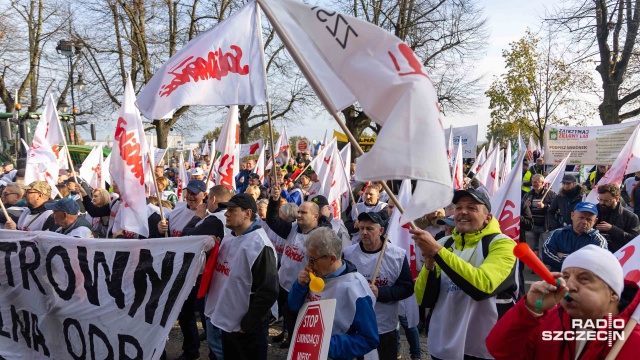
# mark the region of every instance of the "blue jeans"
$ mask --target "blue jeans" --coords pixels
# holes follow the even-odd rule
[[[409,328],[407,318],[403,316],[399,316],[399,320],[400,324],[405,330],[405,335],[410,347],[410,354],[413,359],[421,359],[421,351],[419,333],[417,327]],[[398,351],[400,348],[400,333],[398,330],[397,334],[398,344]]]
[[[213,325],[209,319],[207,319],[206,324],[206,328],[207,342],[210,350],[210,354],[209,356],[210,360],[214,359],[211,355],[215,355],[215,360],[224,360],[223,352],[222,339],[222,330]]]

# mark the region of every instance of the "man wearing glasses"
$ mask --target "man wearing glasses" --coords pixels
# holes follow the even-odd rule
[[[44,181],[35,181],[27,186],[23,187],[25,191],[25,199],[27,207],[20,216],[17,222],[6,220],[5,229],[13,230],[36,231],[54,231],[58,227],[55,223],[52,210],[47,210],[44,205],[50,200],[51,189],[48,183]]]
[[[16,183],[9,183],[4,189],[1,194],[1,199],[4,205],[11,220],[15,223],[17,222],[20,216],[26,207],[18,206],[16,205],[23,199],[24,192],[20,186]],[[4,228],[4,226],[7,220],[4,215],[4,213],[0,212],[0,228]]]
[[[354,264],[342,258],[342,241],[332,229],[323,227],[313,231],[305,241],[307,265],[297,274],[297,280],[293,283],[288,296],[288,307],[295,312],[299,311],[304,302],[329,299],[337,299],[336,307],[332,331],[329,348],[328,357],[334,359],[351,359],[363,356],[375,350],[379,344],[378,327],[374,310],[375,298],[366,279],[358,272]],[[310,280],[309,272],[324,279],[324,289],[318,293],[310,292],[309,284]]]
[[[608,242],[608,247],[611,252],[615,252],[634,238],[640,233],[640,222],[637,216],[632,212],[621,205],[619,201],[620,197],[620,188],[615,184],[604,184],[597,187],[599,204],[597,205],[599,216],[595,227],[600,233],[604,234]]]
[[[311,232],[320,227],[326,227],[331,229],[331,224],[327,218],[321,215],[319,206],[315,203],[310,201],[304,202],[298,207],[296,221],[293,223],[283,220],[279,217],[280,201],[280,186],[272,186],[271,191],[271,197],[268,204],[267,211],[266,222],[269,228],[277,235],[286,240],[284,244],[285,245],[278,272],[280,287],[280,291],[288,292],[291,287],[296,280],[297,273],[304,268],[305,264],[306,249],[304,244]],[[291,337],[298,313],[290,311],[288,307],[284,314],[284,321],[287,332]],[[281,349],[290,347],[290,338],[280,345]],[[284,340],[276,336],[275,341]]]
[[[553,272],[560,272],[564,261],[568,255],[588,245],[592,244],[608,250],[607,242],[605,238],[600,234],[598,230],[593,228],[598,220],[598,209],[596,205],[588,202],[581,202],[576,205],[574,210],[571,214],[572,224],[564,227],[553,232],[551,236],[543,245],[542,259],[544,264]]]

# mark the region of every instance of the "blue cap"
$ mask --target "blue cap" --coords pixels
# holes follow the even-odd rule
[[[580,202],[575,206],[574,211],[589,212],[597,216],[598,214],[597,206],[594,204],[587,202]]]
[[[206,186],[204,181],[200,180],[191,180],[186,187],[186,189],[194,193],[194,194],[198,194],[206,191]]]
[[[44,207],[48,210],[59,210],[71,215],[79,215],[79,206],[77,202],[73,199],[69,198],[64,198],[52,203],[45,203]]]

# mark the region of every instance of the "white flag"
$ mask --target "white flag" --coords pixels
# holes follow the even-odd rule
[[[29,184],[34,181],[45,181],[51,186],[51,198],[54,198],[58,193],[56,186],[58,177],[59,167],[56,155],[54,148],[47,139],[48,134],[57,123],[53,123],[52,118],[57,118],[57,112],[51,101],[46,104],[45,110],[49,115],[40,117],[34,133],[32,143],[27,152],[27,159],[26,163],[24,183]]]
[[[640,285],[640,236],[637,236],[632,240],[617,251],[614,254],[620,262],[623,270],[624,275],[626,280],[636,283]]]
[[[521,151],[516,164],[512,170],[509,177],[491,199],[491,212],[500,224],[501,232],[516,241],[519,241],[520,229],[521,197],[521,185],[522,163],[526,152]]]
[[[242,159],[246,157],[260,155],[260,151],[261,151],[264,145],[264,143],[263,139],[258,139],[257,141],[251,142],[247,144],[241,144],[240,147],[240,159]]]
[[[624,175],[640,171],[640,125],[638,125],[614,162],[602,178],[592,187],[592,191],[588,194],[585,201],[596,204],[598,203],[597,196],[598,198],[597,188],[599,185],[606,184],[614,184],[621,185]]]
[[[82,164],[79,173],[80,177],[86,180],[91,188],[95,189],[98,188],[103,189],[105,188],[103,176],[103,166],[104,166],[102,145],[93,148]]]
[[[102,165],[101,166],[102,174],[103,186],[105,182],[111,185],[112,180],[109,172],[110,166],[111,156],[111,152],[103,161]]]
[[[348,183],[345,178],[344,173],[344,165],[339,151],[337,147],[337,141],[334,137],[319,154],[314,158],[310,164],[318,176],[320,186],[316,195],[322,195],[326,197],[334,212],[334,217],[339,218],[340,212],[339,210],[342,202],[342,194],[349,189]]]
[[[534,153],[536,149],[535,144],[533,140],[533,137],[530,133],[529,142],[527,147],[527,151],[526,155],[529,160],[532,161],[534,157],[533,154]]]
[[[128,75],[121,107],[115,130],[110,168],[112,178],[119,188],[122,204],[119,209],[119,215],[120,221],[114,224],[113,232],[123,230],[135,233],[145,237],[149,236],[145,190],[145,176],[146,167],[144,154],[148,152],[141,117],[135,105],[135,94],[130,77]]]
[[[499,182],[498,175],[500,171],[499,167],[500,161],[499,157],[501,153],[499,146],[495,146],[492,152],[488,156],[487,154],[487,159],[476,175],[476,177],[481,184],[485,186],[490,196],[493,196],[497,191],[499,186]]]
[[[277,141],[275,146],[277,151],[275,157],[281,159],[283,165],[287,165],[290,157],[290,147],[286,129],[283,125],[282,132]]]
[[[178,173],[175,179],[176,181],[176,194],[179,201],[183,201],[183,192],[189,181],[186,172],[184,165],[184,159],[183,152],[180,152],[179,159],[180,166],[179,167]]]
[[[60,169],[69,169],[71,168],[68,161],[69,156],[68,153],[68,147],[64,146],[60,148],[58,153],[57,154],[57,158],[58,164]]]
[[[294,0],[269,0],[260,3],[272,22],[277,22],[291,40],[306,64],[329,97],[331,111],[337,111],[357,101],[369,117],[383,127],[370,151],[360,157],[356,173],[357,179],[365,181],[412,178],[427,181],[433,193],[445,194],[446,201],[442,204],[434,198],[433,209],[425,208],[424,212],[430,212],[449,203],[453,191],[446,155],[446,149],[435,88],[421,63],[409,46],[390,33],[366,21]],[[424,154],[430,154],[428,167],[424,162]],[[337,28],[328,27],[328,23],[343,24]],[[424,134],[429,134],[431,141],[424,141]]]
[[[344,165],[344,174],[346,181],[350,188],[342,194],[342,209],[346,209],[349,205],[350,199],[350,194],[349,194],[351,183],[350,175],[351,157],[351,146],[348,142],[343,148],[340,152],[341,157]]]
[[[161,119],[173,110],[184,105],[256,105],[266,101],[266,78],[263,63],[263,46],[259,36],[262,30],[258,25],[256,2],[250,2],[237,12],[213,28],[201,34],[192,40],[162,66],[138,95],[136,104],[147,119]]]
[[[487,150],[487,153],[491,153],[493,150],[494,146],[493,137],[491,137],[490,140]]]
[[[507,178],[508,178],[512,168],[512,160],[511,143],[509,139],[508,141],[506,151],[504,159],[504,168],[503,166],[501,178],[502,183],[506,182]]]
[[[209,155],[209,143],[207,138],[205,141],[205,144],[203,146],[202,155]]]
[[[260,184],[262,184],[264,180],[265,170],[265,154],[264,147],[262,147],[259,151],[259,156],[256,162],[256,164],[252,171],[260,176]]]
[[[229,107],[227,120],[224,125],[219,136],[216,146],[216,151],[221,153],[217,170],[217,184],[222,185],[230,189],[235,189],[235,178],[239,171],[239,153],[240,149],[239,142],[239,133],[238,106],[233,105]]]
[[[545,180],[551,190],[557,193],[561,190],[562,184],[562,180],[564,176],[566,167],[568,160],[572,153],[569,153],[547,176]]]
[[[190,169],[194,169],[196,167],[195,164],[194,154],[193,149],[189,149],[189,155],[188,162]]]
[[[453,182],[454,190],[460,190],[464,189],[464,171],[463,167],[462,148],[462,140],[460,139],[457,149],[456,154],[454,161],[455,161],[453,168]]]
[[[483,147],[478,155],[470,169],[470,171],[476,174],[479,170],[484,162],[485,162],[487,157],[485,148],[483,145]]]
[[[46,122],[46,126],[45,137],[47,141],[51,146],[56,157],[59,168],[64,169],[69,169],[70,167],[66,156],[66,152],[61,152],[61,146],[65,143],[65,139],[59,119],[53,94],[49,94],[48,101],[43,111],[42,116]],[[41,121],[37,126],[41,126]]]
[[[410,269],[412,274],[412,278],[416,280],[419,270],[420,272],[420,259],[417,258],[415,242],[411,237],[409,230],[409,224],[401,226],[401,215],[398,208],[395,208],[389,220],[387,232],[391,243],[405,250]],[[398,193],[398,200],[403,207],[407,206],[411,197],[411,180],[403,180]]]

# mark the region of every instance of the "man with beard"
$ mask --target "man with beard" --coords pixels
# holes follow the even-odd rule
[[[588,178],[585,182],[584,184],[588,190],[587,193],[591,191],[593,188],[606,173],[609,167],[606,165],[597,165],[597,169],[596,170],[591,172]]]
[[[599,216],[595,227],[600,233],[604,234],[608,242],[608,247],[611,252],[615,252],[634,238],[640,233],[640,222],[637,216],[632,212],[623,207],[619,201],[620,197],[620,190],[617,184],[604,184],[597,187],[599,204],[597,205]]]
[[[577,204],[581,202],[585,191],[583,187],[577,183],[575,176],[568,174],[563,176],[561,190],[552,203],[548,210],[549,230],[553,230],[572,224],[571,214]]]
[[[27,186],[23,187],[25,191],[25,199],[28,208],[23,211],[17,222],[8,219],[5,225],[5,229],[12,230],[35,231],[54,231],[58,227],[55,223],[52,210],[47,210],[44,205],[50,200],[51,189],[48,183],[44,181],[35,181]]]
[[[607,249],[607,242],[598,230],[591,228],[597,223],[598,211],[596,205],[586,202],[581,202],[576,205],[575,209],[571,214],[572,224],[553,232],[551,236],[543,245],[542,259],[545,265],[549,267],[551,271],[560,271],[563,263],[567,256],[585,246],[592,244]]]

